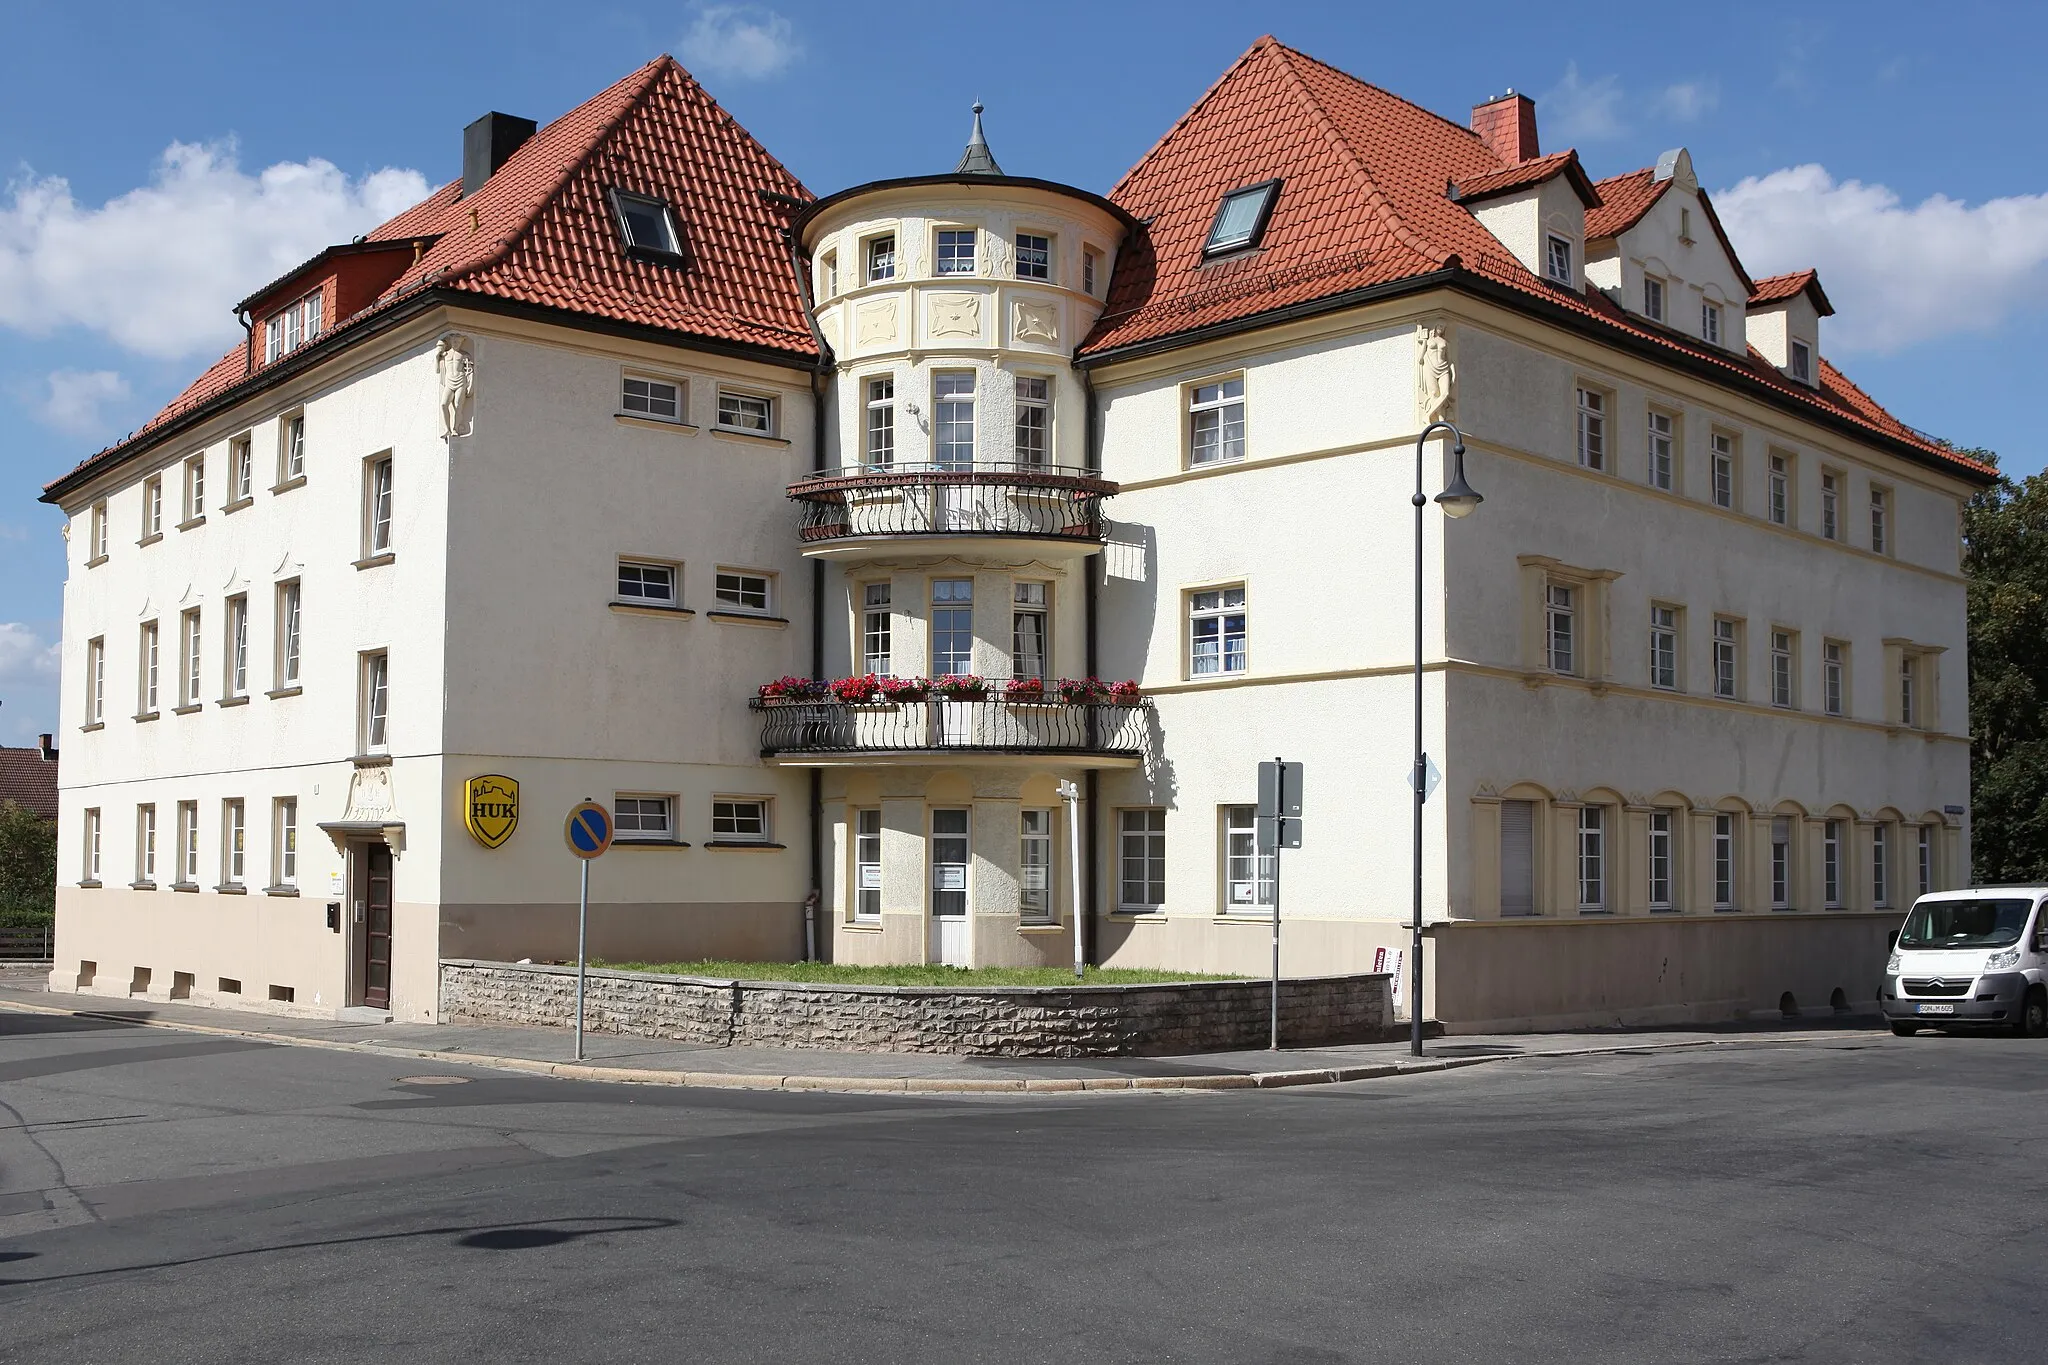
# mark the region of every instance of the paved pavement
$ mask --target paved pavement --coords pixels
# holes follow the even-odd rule
[[[2041,1234],[2048,1044],[2007,1038],[1815,1033],[1794,1041],[1568,1057],[1282,1090],[1054,1095],[801,1094],[596,1083],[48,1014],[0,1013],[0,1358],[10,1362],[452,1361],[1216,1362],[1471,1361],[1580,1362],[2025,1360],[2048,1329],[2048,1243]]]

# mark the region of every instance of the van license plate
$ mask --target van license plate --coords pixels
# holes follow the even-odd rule
[[[1953,1015],[1956,1007],[1950,1003],[1922,1003],[1917,1006],[1917,1013],[1923,1015]]]

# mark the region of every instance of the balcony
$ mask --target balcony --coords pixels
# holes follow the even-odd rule
[[[798,508],[798,532],[807,557],[852,558],[912,536],[920,539],[920,552],[999,553],[1010,547],[1038,555],[1083,556],[1100,551],[1103,539],[1102,502],[1119,491],[1117,484],[1077,470],[1055,466],[984,463],[969,467],[899,464],[849,467],[815,474],[789,487],[787,495]]]
[[[1069,701],[1054,694],[1044,699],[1022,700],[999,694],[961,700],[928,695],[917,699],[849,701],[840,698],[756,697],[750,707],[762,716],[761,753],[765,760],[788,766],[859,766],[887,763],[911,764],[952,761],[973,754],[975,763],[1039,764],[1049,757],[1070,757],[1089,767],[1132,767],[1142,760],[1150,727],[1151,705],[1141,699]]]

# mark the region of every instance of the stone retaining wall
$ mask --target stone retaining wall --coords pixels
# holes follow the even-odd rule
[[[585,1024],[589,1031],[679,1040],[698,1045],[1056,1057],[1171,1054],[1262,1047],[1269,1041],[1270,983],[1255,981],[1168,983],[1134,986],[1024,987],[899,987],[820,985],[722,980],[592,969],[586,977]],[[441,964],[440,1019],[449,1023],[574,1024],[575,968],[446,959]],[[1283,979],[1280,1015],[1282,1045],[1301,1046],[1387,1039],[1395,1030],[1386,974]]]

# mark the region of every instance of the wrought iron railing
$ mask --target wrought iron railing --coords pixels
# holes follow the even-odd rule
[[[922,752],[927,751],[1139,756],[1143,753],[1150,712],[1149,704],[1047,701],[1023,702],[1003,699],[953,700],[934,698],[919,701],[850,703],[834,700],[754,700],[750,707],[762,715],[762,756],[793,754]]]
[[[1117,484],[1084,472],[1055,466],[985,463],[964,469],[900,463],[841,468],[816,474],[788,487],[787,496],[797,505],[799,536],[806,544],[850,537],[909,535],[978,535],[1100,541],[1103,535],[1102,502],[1119,491]]]

